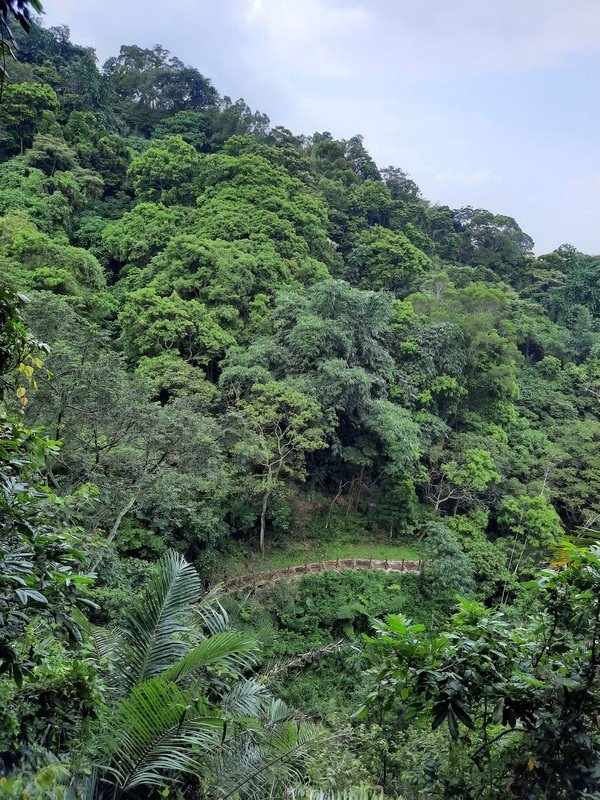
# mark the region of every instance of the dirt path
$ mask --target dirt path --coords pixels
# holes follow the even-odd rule
[[[313,574],[328,571],[339,571],[347,569],[372,569],[390,572],[404,573],[409,572],[416,573],[420,572],[425,562],[421,560],[417,561],[407,560],[384,560],[354,558],[350,559],[338,559],[282,568],[276,570],[251,574],[223,581],[223,591],[230,592],[240,589],[254,589],[259,588],[272,581],[301,577],[308,574]]]

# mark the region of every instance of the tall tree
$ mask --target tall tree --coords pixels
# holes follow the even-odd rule
[[[261,551],[265,551],[266,527],[269,502],[274,494],[282,488],[284,478],[303,480],[306,474],[305,460],[306,454],[327,447],[325,436],[327,429],[318,403],[303,394],[276,381],[263,384],[254,384],[250,396],[237,404],[238,412],[233,418],[241,421],[244,438],[235,445],[234,450],[241,458],[247,459],[259,470],[253,477],[254,489],[261,497],[259,546]]]

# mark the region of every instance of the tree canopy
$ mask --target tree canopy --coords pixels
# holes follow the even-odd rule
[[[430,203],[403,167],[378,167],[359,133],[340,140],[328,131],[298,136],[246,103],[220,94],[209,78],[161,46],[125,45],[100,68],[93,49],[73,44],[67,27],[46,28],[31,17],[39,2],[0,2],[0,85],[0,797],[10,800],[201,799],[397,800],[591,798],[600,793],[598,521],[600,517],[600,258],[567,245],[537,257],[531,237],[504,211]],[[252,592],[233,591],[242,572]]]

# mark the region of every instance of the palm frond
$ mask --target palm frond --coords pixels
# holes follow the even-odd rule
[[[94,626],[92,627],[91,636],[97,658],[100,663],[105,662],[111,663],[117,649],[119,641],[119,632]]]
[[[272,698],[266,710],[265,715],[266,724],[268,725],[290,719],[290,717],[293,713],[284,701],[278,698]]]
[[[251,679],[247,680],[239,681],[229,692],[224,695],[221,706],[225,715],[232,717],[258,717],[263,709],[267,706],[271,698],[267,688],[263,683]]]
[[[86,639],[87,639],[93,644],[96,656],[99,661],[108,660],[113,655],[118,637],[118,632],[93,625],[81,611],[79,608],[72,611],[72,618]]]
[[[240,732],[234,728],[219,757],[211,767],[212,778],[210,795],[223,800],[234,797],[249,800],[262,800],[266,797],[278,796],[291,785],[298,784],[302,779],[303,767],[310,752],[334,738],[318,726],[298,718],[282,701],[272,700],[263,707],[263,725],[250,725]]]
[[[223,662],[227,666],[239,672],[252,666],[255,662],[255,655],[258,649],[256,641],[247,635],[236,631],[224,631],[220,633],[216,633],[193,647],[178,661],[162,673],[164,679],[176,682],[200,669]]]
[[[201,600],[197,605],[195,610],[197,623],[204,632],[210,634],[220,633],[226,630],[230,625],[229,615],[221,603],[221,591],[219,586],[215,586],[203,596]]]
[[[200,592],[200,579],[194,567],[175,551],[170,551],[161,558],[157,575],[151,582],[144,601],[140,607],[130,612],[126,620],[122,641],[117,650],[116,661],[120,684],[126,691],[160,674],[184,657],[189,645],[186,640],[190,630],[194,604],[198,599]]]
[[[180,689],[176,684],[159,677],[145,681],[141,686],[134,689],[130,697],[122,701],[113,720],[110,735],[112,757],[104,769],[112,778],[119,789],[126,790],[141,785],[163,786],[173,781],[166,778],[169,773],[197,773],[199,754],[218,748],[223,726],[222,720],[202,698],[196,698]]]
[[[237,629],[242,630],[251,629],[252,633],[264,648],[278,639],[279,629],[272,615],[259,604],[249,594],[241,597],[228,594],[224,594],[220,601],[229,617],[230,624]]]

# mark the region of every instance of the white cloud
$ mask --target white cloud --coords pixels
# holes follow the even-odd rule
[[[323,0],[248,0],[244,16],[248,26],[265,34],[270,57],[280,59],[288,66],[292,63],[299,74],[331,78],[348,78],[355,74],[356,68],[352,54],[342,45],[345,39],[359,35],[370,22],[370,15],[361,6],[336,6]]]
[[[265,33],[270,56],[282,58],[300,72],[338,77],[357,75],[365,69],[391,80],[421,77],[479,74],[484,71],[541,68],[560,64],[569,56],[595,54],[600,44],[600,3],[596,0],[459,0],[377,0],[361,4],[345,0],[246,0],[245,19],[250,26]]]

